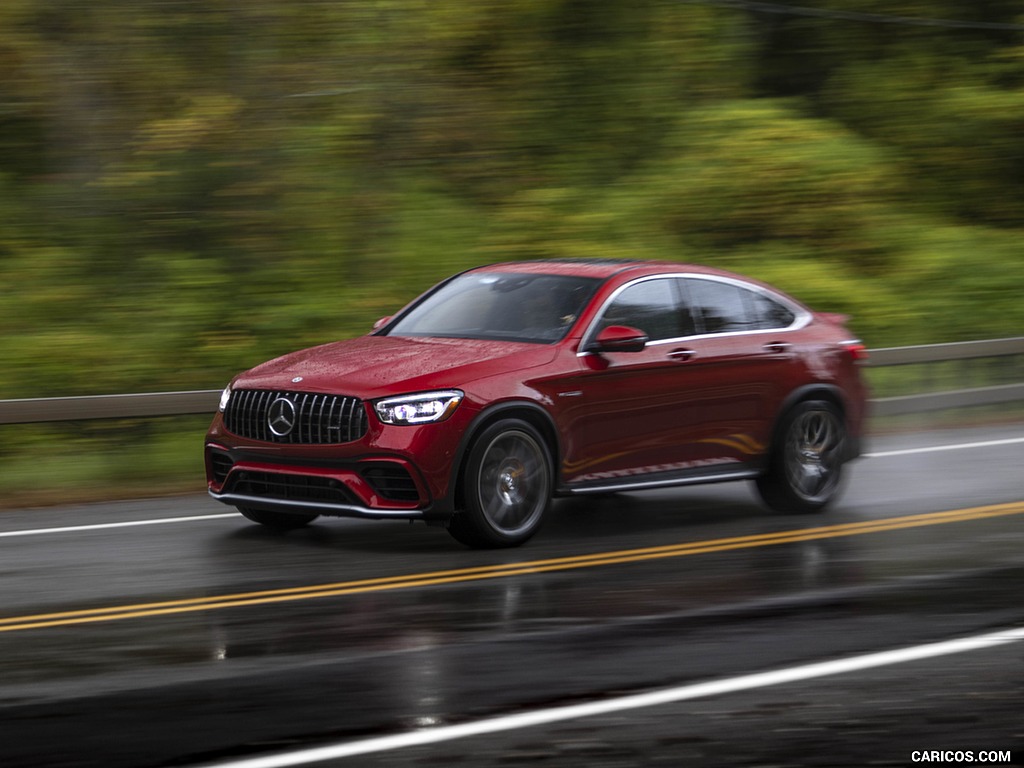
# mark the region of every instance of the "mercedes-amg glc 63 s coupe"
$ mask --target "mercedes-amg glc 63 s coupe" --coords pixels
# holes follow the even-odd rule
[[[865,347],[845,329],[843,316],[815,312],[769,285],[720,270],[671,262],[556,260],[501,263],[469,270],[441,282],[365,336],[287,354],[236,376],[225,390],[204,444],[209,493],[259,524],[284,529],[305,525],[321,515],[420,520],[446,527],[459,542],[480,547],[518,546],[538,530],[553,497],[629,491],[708,482],[751,480],[770,509],[793,513],[821,511],[836,495],[844,463],[858,455],[866,400],[858,365]]]

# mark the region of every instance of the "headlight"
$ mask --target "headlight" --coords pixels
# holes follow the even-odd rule
[[[463,392],[456,390],[446,390],[388,398],[377,402],[374,407],[378,417],[383,423],[398,425],[412,425],[444,421],[455,411],[464,396]]]
[[[220,398],[219,409],[220,412],[224,412],[226,410],[231,394],[232,390],[229,384],[223,391]]]

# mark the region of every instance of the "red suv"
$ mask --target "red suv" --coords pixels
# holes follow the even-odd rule
[[[842,316],[817,313],[763,283],[719,270],[671,262],[554,260],[494,264],[455,275],[428,291],[395,316],[381,320],[370,335],[291,353],[238,375],[225,390],[205,443],[209,493],[255,522],[277,528],[299,527],[322,515],[410,519],[446,526],[456,539],[471,546],[517,546],[536,532],[553,496],[596,494],[742,479],[753,480],[769,507],[786,512],[816,512],[836,496],[843,464],[858,455],[866,397],[857,366],[865,348],[845,329]]]

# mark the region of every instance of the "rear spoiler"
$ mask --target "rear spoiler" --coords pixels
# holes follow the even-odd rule
[[[849,315],[839,313],[823,312],[814,312],[815,316],[820,319],[831,324],[845,326],[849,321],[851,319]]]

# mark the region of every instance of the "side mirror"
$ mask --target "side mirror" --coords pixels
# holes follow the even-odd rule
[[[605,328],[598,333],[597,337],[588,344],[583,351],[590,352],[638,352],[643,350],[650,339],[642,330],[627,326],[613,325]]]
[[[372,329],[373,331],[377,331],[391,321],[393,316],[386,316],[379,319],[373,324]]]

